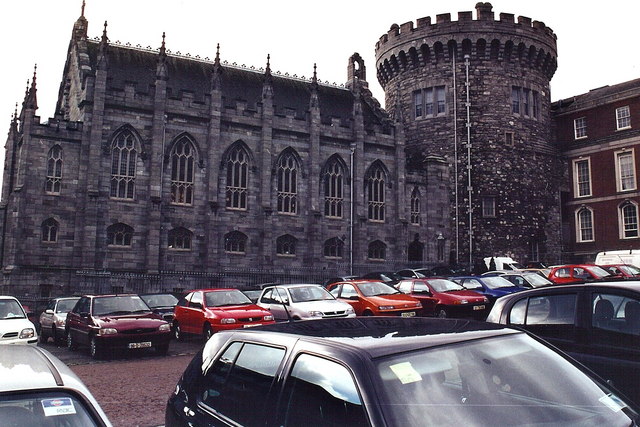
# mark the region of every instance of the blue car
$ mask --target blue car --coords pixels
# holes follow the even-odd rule
[[[458,283],[467,289],[475,291],[484,295],[493,303],[499,297],[526,289],[526,288],[517,286],[505,279],[499,276],[461,276],[449,278]]]

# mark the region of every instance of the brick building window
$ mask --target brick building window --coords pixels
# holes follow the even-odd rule
[[[276,251],[278,255],[285,256],[296,256],[296,249],[297,239],[289,234],[285,235],[281,236],[276,239]]]
[[[421,204],[421,197],[419,189],[415,186],[411,195],[411,205],[410,218],[411,224],[420,225],[421,221],[420,222]]]
[[[62,173],[62,166],[63,162],[62,157],[62,149],[59,145],[55,145],[48,153],[47,168],[47,173],[45,187],[46,194],[60,194]]]
[[[622,239],[639,238],[638,221],[638,206],[636,203],[629,201],[625,201],[619,208],[619,218],[621,227],[620,232]]]
[[[579,117],[581,118],[576,118],[574,121],[574,139],[579,139],[588,137],[587,136],[587,126],[586,117]]]
[[[298,164],[293,152],[285,152],[279,158],[276,171],[277,181],[276,185],[277,189],[277,211],[280,213],[293,214],[297,213]]]
[[[512,86],[511,97],[511,105],[512,113],[515,114],[520,114],[520,88],[515,86]]]
[[[418,91],[414,92],[414,112],[416,118],[422,117],[423,115],[424,101],[423,96],[423,92],[421,91]]]
[[[531,92],[530,89],[524,88],[522,90],[522,101],[523,112],[525,116],[530,116],[530,96]]]
[[[133,199],[135,186],[136,168],[137,153],[135,147],[135,142],[134,135],[129,131],[123,131],[118,134],[114,140],[111,149],[111,182],[110,195],[112,198],[127,199]]]
[[[574,161],[574,194],[576,198],[580,197],[584,197],[591,196],[592,192],[591,188],[590,169],[590,163],[589,159],[580,159]]]
[[[369,171],[366,180],[366,187],[368,207],[368,219],[372,221],[381,222],[385,222],[385,173],[380,165],[374,165]]]
[[[617,130],[627,129],[631,127],[630,118],[630,111],[629,106],[624,106],[616,109],[616,116]]]
[[[242,146],[236,145],[230,152],[227,159],[226,166],[227,171],[226,176],[226,207],[230,209],[247,210],[247,204],[248,179],[249,167],[249,156]]]
[[[192,249],[192,245],[193,233],[189,230],[183,227],[179,227],[173,229],[168,232],[168,247],[169,249],[189,251]]]
[[[343,210],[344,196],[343,191],[344,175],[344,171],[342,166],[338,159],[334,158],[329,160],[324,172],[324,216],[332,218],[342,218],[343,214]]]
[[[41,231],[42,241],[52,243],[58,242],[57,241],[59,226],[58,222],[54,218],[49,218],[42,222],[41,227]]]
[[[576,232],[577,242],[590,242],[594,241],[593,216],[593,212],[589,208],[583,207],[576,211]]]
[[[343,258],[344,250],[344,242],[340,238],[336,237],[335,238],[329,239],[324,242],[323,251],[325,257],[330,258]]]
[[[132,246],[133,228],[128,225],[121,223],[111,225],[107,229],[107,244],[111,246],[115,246],[128,247]]]
[[[181,205],[193,205],[193,198],[195,175],[195,150],[193,145],[188,138],[184,137],[175,144],[171,153],[171,203]]]
[[[621,192],[624,191],[635,190],[636,188],[634,153],[631,149],[631,151],[623,151],[615,153],[616,164],[615,164],[617,180],[617,190]]]
[[[386,246],[381,240],[377,240],[372,242],[368,245],[368,260],[376,260],[381,261],[385,260],[386,252]]]
[[[505,145],[510,146],[514,146],[514,132],[510,132],[508,131],[506,132],[505,133]]]
[[[224,237],[224,244],[225,252],[229,253],[238,254],[246,254],[246,249],[248,238],[244,233],[237,231],[233,231],[228,233]]]
[[[414,114],[416,118],[425,117],[433,117],[446,114],[447,110],[446,103],[446,95],[445,86],[435,86],[416,91],[413,94],[414,108]]]
[[[540,105],[539,93],[533,89],[532,94],[532,117],[536,119],[540,118],[539,117]]]
[[[492,218],[496,217],[496,196],[483,196],[481,200],[482,204],[482,216],[485,218]]]

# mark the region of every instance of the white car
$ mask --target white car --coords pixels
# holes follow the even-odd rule
[[[324,288],[316,284],[289,284],[283,285],[270,286],[263,289],[257,303],[261,307],[267,309],[272,313],[276,321],[296,320],[326,318],[355,317],[355,312],[349,304],[339,301]]]
[[[38,340],[36,329],[33,323],[29,321],[26,313],[19,301],[15,297],[9,296],[0,296],[0,344],[16,344],[20,343],[31,344],[36,344]]]
[[[74,307],[79,298],[80,297],[66,297],[64,298],[56,298],[49,301],[45,311],[41,314],[39,319],[40,327],[40,341],[45,344],[50,336],[53,338],[54,343],[66,342],[65,327],[67,315]]]

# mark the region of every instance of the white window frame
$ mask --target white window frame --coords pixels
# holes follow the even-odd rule
[[[635,154],[633,149],[627,149],[615,152],[615,161],[616,181],[617,191],[620,192],[632,191],[637,189],[636,171],[635,162]],[[631,176],[627,177],[627,179],[631,180],[628,187],[625,187],[625,182],[622,175],[623,171],[621,164],[621,159],[624,157],[631,157]]]
[[[628,105],[622,107],[616,108],[616,120],[617,130],[622,130],[631,128],[630,115],[630,109]]]
[[[574,192],[574,198],[579,198],[588,197],[592,196],[592,180],[591,173],[590,158],[581,158],[573,160],[573,170]],[[582,163],[586,162],[588,169],[588,175],[589,181],[588,179],[589,189],[588,194],[580,194],[580,187],[578,179],[578,164]]]
[[[639,220],[638,209],[638,204],[632,201],[628,200],[618,206],[619,231],[620,235],[620,239],[627,240],[632,239],[636,239],[640,238]],[[635,228],[627,230],[624,215],[624,209],[628,206],[632,206],[635,211]],[[634,231],[634,235],[627,236],[627,231]]]
[[[574,138],[575,140],[587,138],[587,126],[586,117],[585,116],[574,119]]]
[[[583,206],[575,211],[575,218],[576,238],[576,242],[581,243],[587,242],[591,242],[595,241],[594,215],[593,211],[591,208]],[[591,235],[591,239],[583,238],[583,229],[587,230],[586,229],[581,219],[580,214],[585,211],[589,212],[591,224],[590,225]]]

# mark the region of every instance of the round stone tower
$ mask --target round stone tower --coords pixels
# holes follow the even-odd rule
[[[406,139],[408,164],[419,164],[430,155],[445,156],[451,168],[451,234],[452,262],[474,265],[483,257],[511,255],[519,261],[537,260],[553,262],[559,257],[561,236],[560,200],[559,193],[562,165],[559,155],[551,139],[550,94],[549,83],[557,67],[556,35],[541,22],[522,16],[515,19],[513,14],[503,12],[496,21],[491,3],[477,3],[475,21],[471,12],[459,12],[457,21],[452,21],[449,13],[437,15],[434,23],[429,16],[391,28],[376,44],[376,69],[378,80],[384,89],[387,110],[403,117]]]

